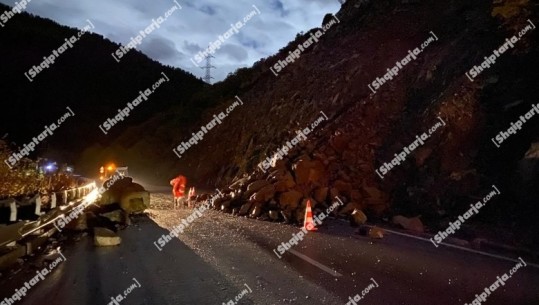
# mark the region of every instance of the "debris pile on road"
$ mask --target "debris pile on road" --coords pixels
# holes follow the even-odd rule
[[[212,202],[212,208],[236,215],[275,221],[282,221],[290,223],[303,223],[307,199],[311,201],[314,210],[322,211],[328,208],[337,198],[345,204],[333,214],[337,217],[349,217],[354,224],[364,224],[367,220],[367,214],[378,215],[387,208],[387,199],[381,191],[365,184],[358,185],[327,157],[317,153],[313,159],[304,151],[309,149],[309,145],[302,145],[298,150],[298,158],[292,162],[277,161],[272,171],[265,174],[260,172],[236,180],[225,190],[221,190],[224,195]]]

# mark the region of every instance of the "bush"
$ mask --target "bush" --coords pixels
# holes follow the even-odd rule
[[[56,191],[77,186],[77,183],[73,176],[63,173],[59,173],[45,177],[42,173],[39,172],[37,162],[27,158],[21,159],[11,170],[3,161],[9,158],[12,153],[12,151],[5,142],[0,140],[0,161],[2,161],[2,165],[0,165],[0,199],[4,199],[10,197],[18,197],[18,196],[34,194],[39,191],[52,190]]]

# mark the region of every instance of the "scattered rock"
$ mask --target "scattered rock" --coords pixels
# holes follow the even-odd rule
[[[393,223],[399,225],[403,228],[407,230],[419,233],[424,233],[424,226],[419,217],[408,218],[400,215],[392,217],[392,221]]]
[[[384,236],[384,231],[381,229],[377,227],[372,227],[369,231],[369,237],[376,239],[382,239]]]
[[[351,215],[353,220],[356,225],[362,225],[366,223],[367,221],[367,217],[362,211],[358,209],[354,209],[354,210]]]
[[[295,215],[295,219],[297,223],[302,224],[304,222],[305,218],[305,210],[300,209],[296,209],[294,213]]]
[[[250,200],[253,200],[257,202],[266,202],[272,199],[275,194],[275,189],[273,185],[269,184],[262,188],[257,192],[251,196]]]
[[[249,197],[253,194],[254,194],[266,186],[267,186],[271,183],[265,180],[258,180],[248,185],[247,190],[245,193],[246,198],[247,197]]]
[[[273,185],[276,192],[284,192],[289,190],[290,189],[287,184],[286,181],[278,181]]]
[[[249,179],[248,177],[243,177],[235,182],[229,186],[229,189],[233,190],[237,190],[242,189],[244,185],[248,183]]]
[[[220,208],[221,211],[229,213],[230,211],[231,213],[231,207],[230,209],[231,204],[231,200],[227,200],[227,201],[222,202]]]
[[[297,163],[293,165],[294,174],[296,178],[296,183],[301,185],[305,185],[310,184],[321,186],[326,186],[328,183],[328,176],[324,165],[321,161],[317,160],[312,161],[307,159],[300,159]]]
[[[295,190],[292,190],[281,194],[279,198],[279,203],[282,209],[286,209],[295,210],[298,206],[300,200],[303,196],[303,194]]]
[[[339,212],[339,214],[347,215],[357,209],[357,210],[361,210],[361,205],[356,202],[350,202],[346,204],[341,209]]]
[[[116,246],[120,244],[121,243],[121,239],[117,234],[110,230],[105,228],[96,227],[95,229],[94,227],[94,244],[97,246],[101,247],[112,246]]]
[[[292,213],[288,210],[283,210],[282,209],[281,214],[284,219],[286,223],[290,223],[291,221]]]
[[[351,201],[360,202],[361,202],[363,198],[360,191],[358,190],[352,190],[350,193],[350,197]]]
[[[252,204],[252,202],[248,202],[244,204],[243,204],[240,209],[238,214],[239,216],[243,216],[248,214],[251,208]]]
[[[279,219],[279,215],[278,211],[272,210],[270,210],[269,213],[269,218],[274,221],[277,221]]]
[[[314,192],[313,197],[317,202],[321,202],[321,203],[326,201],[329,192],[329,188],[327,187],[319,187],[321,188],[317,188]]]
[[[260,203],[255,203],[251,209],[249,217],[256,218],[260,216],[262,212],[262,204]]]
[[[337,189],[337,190],[339,194],[343,194],[349,196],[350,196],[352,189],[352,185],[349,183],[345,182],[341,180],[338,180],[334,182],[334,188]]]
[[[433,151],[433,149],[429,147],[422,147],[415,152],[414,157],[415,155],[416,166],[421,167],[423,166],[425,162],[432,153]]]

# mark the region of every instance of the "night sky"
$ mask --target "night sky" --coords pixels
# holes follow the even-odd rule
[[[159,29],[144,38],[138,50],[161,63],[186,70],[201,78],[205,72],[191,62],[191,58],[229,29],[231,24],[240,21],[254,10],[253,4],[259,9],[260,14],[254,15],[238,32],[231,37],[216,51],[213,65],[217,67],[214,71],[215,81],[220,81],[230,73],[241,67],[249,67],[256,61],[274,54],[293,40],[297,33],[308,30],[314,27],[319,27],[325,14],[337,12],[341,4],[336,0],[302,0],[286,1],[238,0],[227,2],[216,0],[205,0],[195,1],[177,0],[183,9],[172,12]],[[51,19],[63,25],[80,28],[87,24],[86,19],[90,19],[95,26],[93,31],[115,42],[125,45],[139,32],[151,24],[152,20],[162,16],[176,4],[172,0],[144,1],[140,0],[122,1],[90,0],[64,1],[58,0],[31,0],[27,6],[26,12]],[[13,6],[15,1],[0,0],[2,3]]]

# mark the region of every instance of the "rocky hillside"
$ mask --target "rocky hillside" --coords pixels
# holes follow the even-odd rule
[[[185,71],[163,65],[134,50],[117,63],[110,54],[120,46],[95,33],[86,33],[67,51],[59,56],[49,68],[42,71],[30,82],[25,75],[34,66],[39,66],[44,58],[64,44],[64,40],[78,34],[79,29],[62,26],[50,20],[34,16],[25,12],[17,15],[0,30],[0,40],[2,44],[0,51],[0,88],[2,92],[2,120],[0,120],[0,137],[9,136],[5,139],[21,147],[42,131],[44,125],[49,125],[66,112],[66,107],[70,107],[75,114],[74,118],[66,121],[66,127],[58,129],[44,144],[37,147],[36,152],[32,157],[48,157],[65,162],[75,162],[82,151],[96,143],[95,147],[106,148],[113,144],[118,135],[146,120],[157,112],[173,110],[184,113],[185,117],[196,119],[200,113],[198,105],[190,103],[192,95],[203,90],[205,83]],[[106,137],[97,126],[108,118],[114,116],[120,107],[122,108],[136,97],[139,91],[152,85],[161,77],[161,73],[165,73],[170,78],[170,83],[159,88],[149,103],[145,103],[132,112],[120,127],[113,128]],[[78,163],[78,172],[85,175],[96,174],[98,164],[108,161],[101,159]],[[10,7],[0,4],[0,11],[3,12]],[[89,25],[82,19],[80,28]],[[185,124],[186,120],[180,117],[175,119]],[[107,157],[116,157],[113,151]]]
[[[464,234],[480,235],[481,223],[490,226],[494,235],[511,239],[510,231],[526,236],[518,240],[527,246],[538,245],[537,226],[533,220],[538,185],[537,148],[539,119],[530,120],[524,128],[498,148],[491,139],[532,108],[539,100],[536,83],[539,64],[536,30],[532,28],[493,64],[472,81],[471,68],[479,65],[511,37],[537,21],[537,5],[529,1],[434,1],[348,0],[337,15],[340,23],[333,25],[316,43],[305,49],[301,56],[275,76],[270,69],[320,28],[301,35],[278,53],[257,63],[247,73],[252,77],[238,85],[238,94],[245,103],[189,150],[177,164],[199,183],[223,186],[231,185],[229,198],[215,208],[294,222],[302,220],[306,199],[311,199],[317,209],[324,209],[337,194],[346,204],[339,214],[347,215],[355,209],[363,211],[370,219],[383,221],[394,215],[420,216],[429,231],[438,231],[496,186],[502,193],[472,221],[477,224],[463,229]],[[307,127],[321,115],[321,110],[329,118],[265,174],[257,166],[295,136],[297,130]],[[392,80],[377,84],[375,93],[367,86],[386,73],[413,50],[424,45],[424,50],[401,69]],[[194,132],[235,101],[232,97],[223,101],[176,141],[188,141],[190,132]],[[413,143],[413,151],[392,168],[380,169]],[[416,138],[432,129],[432,135],[419,146]]]

